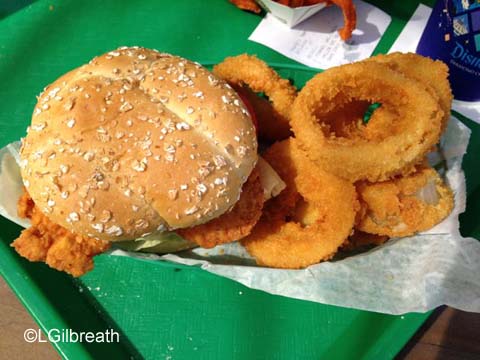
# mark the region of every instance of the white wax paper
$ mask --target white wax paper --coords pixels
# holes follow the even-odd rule
[[[455,208],[448,218],[430,230],[412,237],[390,240],[385,244],[369,251],[342,259],[321,263],[302,270],[284,270],[259,267],[238,243],[224,245],[208,250],[199,248],[174,254],[159,255],[126,252],[118,249],[111,250],[111,255],[118,255],[145,258],[160,261],[166,260],[181,264],[201,266],[204,270],[235,280],[249,287],[284,296],[327,304],[392,314],[401,314],[409,312],[425,312],[443,304],[466,311],[480,312],[480,242],[472,238],[462,238],[459,232],[458,215],[465,210],[466,187],[464,174],[461,168],[462,158],[466,151],[471,131],[453,116],[442,139],[439,153],[432,156],[433,161],[446,160],[445,179],[455,194]],[[25,222],[16,217],[16,203],[21,190],[21,180],[18,167],[12,165],[17,155],[18,143],[0,150],[0,214],[25,227]]]

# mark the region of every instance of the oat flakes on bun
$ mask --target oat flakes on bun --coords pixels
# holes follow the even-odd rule
[[[180,57],[140,47],[123,47],[92,59],[89,63],[67,73],[45,88],[39,97],[21,151],[21,172],[29,203],[43,218],[34,223],[28,238],[32,245],[20,236],[13,245],[24,257],[48,262],[49,253],[58,239],[49,235],[48,226],[41,226],[44,221],[63,229],[77,243],[107,243],[141,238],[155,232],[192,228],[209,222],[233,211],[241,196],[243,184],[254,183],[248,194],[256,194],[263,190],[258,172],[254,170],[258,159],[256,133],[246,106],[230,86],[200,65]],[[258,201],[247,199],[242,202],[242,211],[261,211],[263,196]],[[32,247],[42,247],[43,254],[32,256]],[[230,230],[216,229],[217,235],[228,234]],[[29,209],[23,209],[23,215],[29,218]],[[256,172],[255,178],[247,181]]]

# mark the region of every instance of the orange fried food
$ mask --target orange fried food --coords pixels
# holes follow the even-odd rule
[[[423,165],[414,173],[407,176],[400,176],[388,181],[372,184],[365,182],[358,184],[357,188],[360,198],[361,210],[355,227],[364,232],[392,237],[398,237],[409,236],[421,231],[429,229],[443,220],[452,211],[454,204],[453,193],[434,169]]]
[[[232,210],[215,219],[203,224],[191,228],[179,229],[175,231],[185,239],[196,243],[203,248],[212,248],[220,244],[232,242],[240,239],[248,235],[261,216],[264,199],[264,195],[263,188],[261,184],[258,170],[255,168],[244,185],[239,199]]]
[[[260,13],[261,9],[259,5],[257,4],[255,0],[229,0],[229,1],[240,9],[256,13]]]
[[[351,36],[353,31],[356,27],[356,10],[352,0],[328,0],[326,4],[334,4],[338,6],[342,9],[344,20],[344,27],[339,30],[339,35],[344,41],[348,40]]]
[[[443,61],[435,60],[413,53],[402,53],[397,52],[385,55],[381,54],[367,59],[364,61],[376,62],[384,64],[392,69],[401,73],[408,77],[418,81],[424,85],[426,89],[433,97],[437,98],[444,114],[442,124],[442,132],[446,129],[451,112],[451,107],[453,96],[448,78],[449,74],[448,66]]]
[[[252,97],[252,106],[264,110],[262,115],[257,114],[259,134],[271,140],[278,140],[287,138],[290,134],[290,126],[289,122],[291,109],[297,94],[296,88],[286,79],[281,78],[277,72],[271,68],[263,61],[254,56],[246,54],[236,56],[227,58],[213,68],[213,73],[235,86],[242,87],[248,86],[254,92],[263,92],[270,100],[274,111],[270,111]],[[265,122],[261,121],[265,118]]]
[[[96,255],[106,251],[110,246],[109,242],[81,236],[73,234],[64,228],[51,222],[35,205],[27,192],[24,192],[18,203],[18,210],[19,216],[31,219],[31,227],[22,231],[20,237],[15,240],[12,245],[19,254],[30,261],[43,261],[51,267],[58,270],[66,272],[76,277],[80,276],[93,269],[93,257]]]
[[[276,158],[286,163],[271,164],[276,169],[282,167],[294,170],[284,172],[284,180],[287,184],[286,192],[298,190],[298,196],[294,209],[283,217],[274,211],[268,215],[262,217],[249,236],[241,242],[260,265],[279,268],[302,268],[331,258],[349,235],[352,229],[358,205],[354,186],[350,183],[325,172],[309,161],[305,155],[298,147],[294,138],[274,144],[269,151],[276,154]],[[274,197],[272,204],[276,201]]]
[[[421,82],[407,77],[384,64],[369,61],[349,64],[331,68],[312,78],[299,93],[294,103],[291,122],[293,131],[302,148],[308,152],[308,157],[326,171],[353,182],[360,180],[367,180],[373,182],[387,180],[393,176],[411,171],[414,166],[423,161],[425,154],[430,151],[440,138],[444,114],[437,98],[432,96]],[[331,116],[337,109],[347,107],[350,103],[380,103],[381,107],[376,110],[367,124],[360,123],[359,131],[354,131],[350,128],[340,134],[337,129],[347,129],[344,125],[337,123],[336,118]]]

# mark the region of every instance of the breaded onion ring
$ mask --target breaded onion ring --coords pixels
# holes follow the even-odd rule
[[[398,177],[388,181],[373,184],[365,183],[358,183],[357,188],[360,199],[361,207],[357,221],[356,228],[364,232],[392,237],[399,237],[408,236],[429,229],[443,220],[452,211],[454,204],[453,193],[434,169],[422,166],[418,171],[408,176]]]
[[[453,96],[448,78],[449,74],[449,70],[447,65],[441,61],[432,59],[413,53],[401,53],[397,52],[386,55],[380,55],[370,58],[364,61],[371,61],[381,63],[386,65],[392,69],[401,73],[408,77],[421,82],[432,96],[437,96],[441,107],[444,113],[442,124],[442,132],[446,129],[450,115]]]
[[[324,172],[309,161],[301,150],[297,147],[294,138],[273,145],[269,151],[276,154],[280,163],[272,164],[275,169],[284,167],[294,170],[287,173],[283,180],[289,185],[293,184],[300,196],[295,205],[294,212],[284,219],[277,214],[262,217],[248,237],[241,242],[260,265],[279,268],[303,268],[332,257],[351,232],[358,204],[355,190],[352,184]],[[271,200],[275,202],[276,198]]]
[[[369,62],[345,65],[329,69],[310,80],[298,95],[293,107],[291,125],[301,147],[307,151],[310,158],[326,171],[351,181],[366,179],[373,182],[383,180],[400,173],[418,163],[439,139],[443,112],[438,103],[418,81],[412,80],[382,64]],[[383,105],[376,110],[365,128],[376,128],[376,132],[368,139],[357,137],[338,137],[330,131],[330,125],[323,120],[337,108],[356,101],[378,102]]]
[[[195,226],[191,228],[177,229],[176,232],[185,239],[196,243],[203,248],[212,248],[220,244],[236,241],[248,235],[261,216],[264,199],[264,191],[260,181],[259,170],[255,168],[244,185],[239,199],[235,204],[232,210],[204,224]]]
[[[246,85],[255,92],[263,92],[271,101],[273,108],[272,115],[273,119],[269,119],[264,122],[259,117],[259,133],[264,134],[272,140],[277,140],[287,138],[290,134],[290,126],[289,122],[291,109],[295,98],[297,94],[296,89],[288,80],[282,78],[271,68],[266,63],[254,56],[243,54],[233,57],[228,57],[213,68],[213,73],[222,78],[232,85],[237,86],[242,86]]]

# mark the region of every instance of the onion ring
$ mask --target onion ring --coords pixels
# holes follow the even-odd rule
[[[370,62],[364,62],[335,67],[315,76],[301,91],[295,101],[292,113],[291,126],[302,147],[307,151],[310,158],[326,171],[353,182],[358,180],[367,179],[372,182],[383,180],[400,173],[420,162],[440,137],[443,112],[438,103],[418,81],[410,79],[382,64]],[[341,107],[353,101],[366,101],[372,103],[380,102],[383,106],[376,110],[368,124],[363,126],[367,129],[372,128],[377,130],[369,139],[344,137],[337,137],[323,120],[337,107]]]
[[[453,96],[448,78],[449,70],[447,65],[441,61],[432,59],[413,53],[401,53],[397,52],[386,55],[381,54],[366,60],[384,64],[396,71],[400,72],[406,76],[422,83],[426,87],[428,92],[433,96],[437,96],[441,107],[444,113],[442,124],[442,132],[446,129],[450,116]]]
[[[213,73],[235,86],[242,86],[246,85],[255,92],[262,92],[266,94],[270,100],[274,110],[272,113],[273,119],[263,122],[259,117],[259,133],[268,135],[269,138],[276,140],[287,138],[290,134],[290,126],[289,122],[291,109],[297,94],[296,89],[288,80],[282,78],[271,68],[266,63],[254,56],[244,54],[233,57],[228,57],[222,62],[216,65],[213,69]]]
[[[249,236],[241,241],[248,251],[256,260],[259,265],[280,268],[302,268],[331,258],[349,235],[352,229],[358,204],[354,187],[351,183],[324,172],[309,161],[303,152],[298,148],[294,139],[290,139],[275,144],[270,148],[270,153],[276,153],[280,163],[272,164],[273,168],[287,167],[293,169],[283,180],[289,185],[293,183],[300,196],[295,205],[294,213],[286,218],[281,218],[277,212],[274,216],[263,216]],[[271,200],[275,202],[276,198]]]
[[[247,181],[243,186],[240,198],[235,204],[232,210],[206,223],[189,228],[177,229],[176,232],[185,239],[196,243],[203,248],[212,248],[220,244],[232,242],[240,239],[248,235],[259,219],[262,213],[262,209],[264,201],[264,191],[261,183],[258,169],[254,168]]]
[[[400,237],[409,236],[421,231],[429,229],[443,220],[452,211],[454,203],[452,192],[433,168],[422,165],[416,172],[410,175],[399,177],[383,182],[371,184],[365,182],[357,184],[357,188],[360,199],[361,209],[357,218],[356,228],[364,232],[392,237]]]

